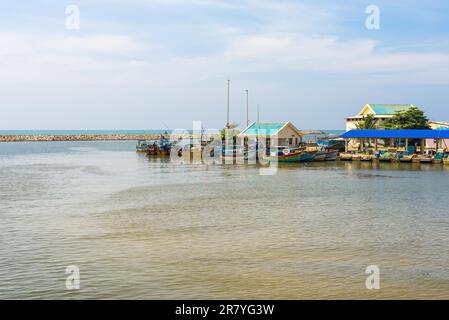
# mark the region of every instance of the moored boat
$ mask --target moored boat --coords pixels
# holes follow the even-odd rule
[[[423,163],[433,163],[433,158],[432,156],[427,154],[424,154],[420,156],[420,162]]]
[[[339,153],[338,150],[327,149],[323,149],[318,151],[314,154],[313,162],[314,161],[335,161],[337,158]]]
[[[315,151],[302,151],[302,156],[299,161],[300,162],[306,162],[313,161],[315,157],[317,152]]]
[[[313,161],[326,161],[326,160],[328,153],[328,152],[324,150],[319,150],[321,151],[317,151],[314,156]]]
[[[443,152],[439,152],[433,157],[432,162],[432,163],[436,164],[440,164],[443,163],[443,160],[445,156],[445,153]]]
[[[137,143],[136,147],[136,151],[140,153],[145,153],[149,155],[166,155],[170,154],[170,151],[172,147],[172,142],[164,138],[162,136],[160,140],[138,140]]]
[[[339,154],[338,150],[329,150],[326,155],[325,161],[334,161],[338,158],[338,154]]]
[[[140,153],[147,153],[149,150],[149,144],[147,140],[138,140],[136,146],[136,151]]]
[[[344,139],[336,138],[323,138],[319,140],[318,139],[317,143],[319,146],[324,148],[328,150],[344,150],[345,146],[345,142]]]
[[[410,153],[411,152],[405,151],[403,151],[398,154],[398,158],[399,162],[407,163],[411,163],[415,155]]]
[[[159,144],[155,141],[151,143],[150,142],[149,147],[147,153],[149,155],[157,155],[161,154],[161,149]]]
[[[391,162],[393,160],[394,156],[393,154],[389,152],[384,152],[386,153],[382,153],[378,159],[380,160],[378,161],[385,162]]]
[[[303,149],[297,148],[282,147],[278,147],[270,153],[268,158],[271,160],[276,160],[281,163],[286,163],[305,162],[312,161],[317,151],[307,151]]]
[[[341,153],[340,156],[340,160],[345,161],[351,161],[353,156],[353,154],[347,153]]]
[[[367,155],[362,155],[360,159],[360,161],[364,161],[367,162],[372,161],[372,155],[366,154]]]
[[[413,160],[415,156],[414,154],[408,154],[410,155],[405,155],[399,158],[399,161],[403,163],[409,163],[413,162]]]
[[[421,155],[415,155],[412,159],[412,163],[420,163],[421,161]]]

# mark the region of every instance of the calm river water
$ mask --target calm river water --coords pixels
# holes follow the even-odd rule
[[[174,165],[167,159],[150,159],[135,153],[135,142],[68,142],[0,143],[0,299],[53,299],[57,298],[94,299],[122,298],[131,299],[267,299],[404,298],[449,298],[449,167],[427,165],[346,163],[341,162],[296,164],[281,167],[274,176],[261,176],[256,166]],[[80,290],[66,290],[66,268],[69,264],[80,268]],[[380,270],[380,290],[367,290],[365,268],[376,264]]]

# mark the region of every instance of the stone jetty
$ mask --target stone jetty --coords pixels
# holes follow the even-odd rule
[[[124,134],[81,134],[77,135],[0,135],[0,142],[23,142],[30,141],[28,142],[49,141],[91,141],[124,140],[145,140],[158,139],[162,136],[158,134],[144,134],[140,135]]]
[[[161,138],[161,134],[78,134],[74,135],[0,135],[0,142],[28,142],[51,141],[104,141],[127,140],[157,140]],[[183,137],[184,138],[192,137],[192,135],[184,135],[174,135],[173,138],[176,139]],[[170,139],[170,135],[163,135],[167,138]]]

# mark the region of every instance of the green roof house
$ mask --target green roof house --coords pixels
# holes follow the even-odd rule
[[[270,123],[253,122],[240,133],[238,137],[242,138],[255,139],[266,139],[266,143],[275,146],[291,146],[289,147],[297,146],[302,140],[303,135],[289,120],[288,122]]]
[[[405,111],[415,106],[412,104],[366,104],[359,113],[355,116],[347,117],[346,120],[346,129],[347,131],[356,129],[357,123],[362,120],[366,115],[371,114],[378,120],[378,124],[382,127],[382,123],[391,118],[395,115],[400,112]]]

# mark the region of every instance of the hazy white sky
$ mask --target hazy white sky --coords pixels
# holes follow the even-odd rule
[[[424,109],[433,120],[449,121],[449,3],[445,1],[366,1],[191,0],[66,1],[44,0],[24,3],[0,0],[0,129],[149,129],[191,127],[193,120],[202,120],[205,128],[222,128],[226,120],[226,80],[231,79],[231,120],[243,124],[245,120],[245,89],[249,89],[252,121],[256,118],[256,105],[260,103],[261,121],[292,120],[299,128],[344,129],[344,117],[355,114],[366,103],[412,103]],[[364,24],[368,14],[364,11],[370,3],[380,8],[380,30],[368,30]],[[80,30],[71,30],[66,27],[67,5],[76,5],[80,11]]]

